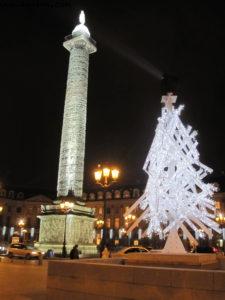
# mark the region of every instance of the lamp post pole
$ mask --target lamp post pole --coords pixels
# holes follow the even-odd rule
[[[61,211],[65,214],[64,233],[63,238],[62,255],[63,258],[66,258],[67,254],[66,239],[67,222],[67,216],[69,212],[73,210],[74,204],[73,202],[65,201],[61,203],[60,202],[60,207]]]
[[[96,183],[100,185],[104,188],[108,188],[111,185],[118,180],[119,174],[120,173],[118,169],[116,168],[110,168],[106,166],[102,167],[99,163],[97,170],[95,170],[94,175]],[[106,200],[104,197],[103,202],[103,221],[104,219],[103,228],[102,226],[103,232],[102,239],[100,245],[101,250],[103,250],[106,244],[107,238],[107,228],[106,224],[107,206]]]
[[[224,241],[225,243],[224,236],[224,231],[223,233],[225,226],[225,218],[224,214],[220,212],[216,217],[215,219],[218,224],[220,224],[220,227],[222,231],[222,240],[223,244],[222,247],[224,253],[225,251],[225,245]]]
[[[64,237],[62,251],[62,257],[65,258],[66,258],[67,254],[66,243],[66,233],[67,219],[67,213],[66,211],[65,217],[64,232]]]
[[[24,229],[25,223],[23,219],[21,219],[18,221],[18,225],[20,229],[20,236],[23,240],[24,243],[25,238],[24,240],[24,235],[23,231]]]
[[[107,236],[106,238],[107,233],[106,220],[107,207],[106,204],[106,200],[104,197],[103,202],[103,215],[104,213],[103,218],[104,221],[103,226],[103,233],[102,240],[102,244],[103,250],[106,244]]]
[[[129,215],[125,217],[125,226],[126,228],[132,223],[130,222],[134,222],[136,218],[136,216],[132,214],[129,214]],[[129,247],[131,243],[131,238],[130,234],[131,233],[127,234],[128,244]]]

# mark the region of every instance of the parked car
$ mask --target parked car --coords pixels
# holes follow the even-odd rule
[[[0,255],[6,255],[7,253],[7,246],[3,244],[0,244]]]
[[[19,257],[23,257],[26,259],[36,258],[40,258],[42,256],[42,252],[39,250],[33,247],[34,246],[27,245],[20,243],[14,243],[16,244],[11,244],[8,249],[8,257],[11,258],[15,256]]]
[[[196,253],[217,253],[219,252],[218,248],[210,246],[197,246],[194,250],[193,252]]]
[[[131,254],[144,253],[150,252],[151,251],[146,248],[141,246],[129,246],[131,247],[126,247],[116,252],[112,252],[111,255],[111,257],[124,257],[128,256],[127,257],[131,255]]]

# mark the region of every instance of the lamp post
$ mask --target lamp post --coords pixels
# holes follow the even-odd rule
[[[96,224],[97,228],[102,228],[104,224],[104,220],[100,219],[97,219]]]
[[[219,213],[216,217],[215,219],[217,223],[221,224],[219,225],[224,225],[225,223],[225,217],[223,213]]]
[[[62,253],[62,257],[65,258],[66,258],[67,254],[66,243],[66,232],[67,220],[67,216],[68,214],[72,209],[74,205],[74,203],[72,202],[66,201],[61,203],[60,202],[60,207],[61,211],[65,214],[64,233],[63,242]]]
[[[225,238],[225,231],[224,233],[225,229],[224,230],[225,226],[225,217],[224,213],[221,213],[221,212],[217,214],[215,219],[218,224],[219,224],[221,229],[222,229],[222,239],[219,241],[219,245],[223,250],[225,253],[225,246],[224,242]]]
[[[131,214],[130,214],[126,216],[125,219],[125,227],[127,228],[131,222],[135,221],[136,217],[135,215]],[[130,247],[130,238],[128,235],[128,244]]]
[[[22,236],[24,242],[24,235],[25,231],[24,233],[25,228],[24,230],[25,223],[24,219],[19,219],[18,224],[18,225],[20,229],[20,236]]]
[[[126,228],[128,226],[130,222],[133,222],[136,218],[136,216],[132,214],[129,214],[129,215],[125,217],[125,222]]]
[[[117,181],[118,180],[120,171],[117,168],[105,166],[102,166],[99,164],[97,169],[94,172],[94,176],[96,183],[103,187],[103,188],[107,188]],[[101,242],[101,246],[102,250],[103,250],[106,244],[106,229],[107,231],[106,224],[106,215],[107,211],[106,200],[104,197],[103,202],[103,220],[101,220],[101,224],[99,224],[103,229],[103,234]]]
[[[97,169],[95,170],[94,175],[96,183],[100,185],[104,188],[106,188],[108,187],[118,180],[119,175],[120,171],[116,168],[111,168],[107,166],[100,167],[102,166],[99,164]]]

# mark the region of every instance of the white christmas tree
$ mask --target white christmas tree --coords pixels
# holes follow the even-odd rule
[[[153,233],[157,233],[161,238],[168,236],[164,252],[185,252],[183,245],[178,235],[179,227],[192,244],[198,244],[191,232],[193,231],[197,233],[201,230],[212,239],[212,229],[220,233],[219,225],[214,221],[215,215],[214,216],[215,209],[214,202],[212,198],[213,194],[216,189],[213,184],[203,183],[203,178],[213,170],[204,165],[199,160],[199,153],[197,149],[198,142],[196,140],[197,132],[192,130],[191,126],[184,127],[180,119],[180,113],[185,106],[181,105],[176,109],[173,105],[176,101],[177,96],[169,94],[162,97],[162,101],[165,105],[162,109],[162,114],[158,121],[155,136],[144,165],[143,169],[149,176],[144,193],[125,214],[125,216],[131,213],[139,205],[143,212],[139,218],[132,225],[128,230],[129,234],[142,220],[146,220],[148,224],[147,228],[143,235],[151,237]]]

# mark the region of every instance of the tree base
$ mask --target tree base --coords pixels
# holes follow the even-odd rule
[[[161,253],[176,254],[183,254],[187,253],[181,240],[176,229],[177,228],[174,228],[170,230],[166,243]]]

